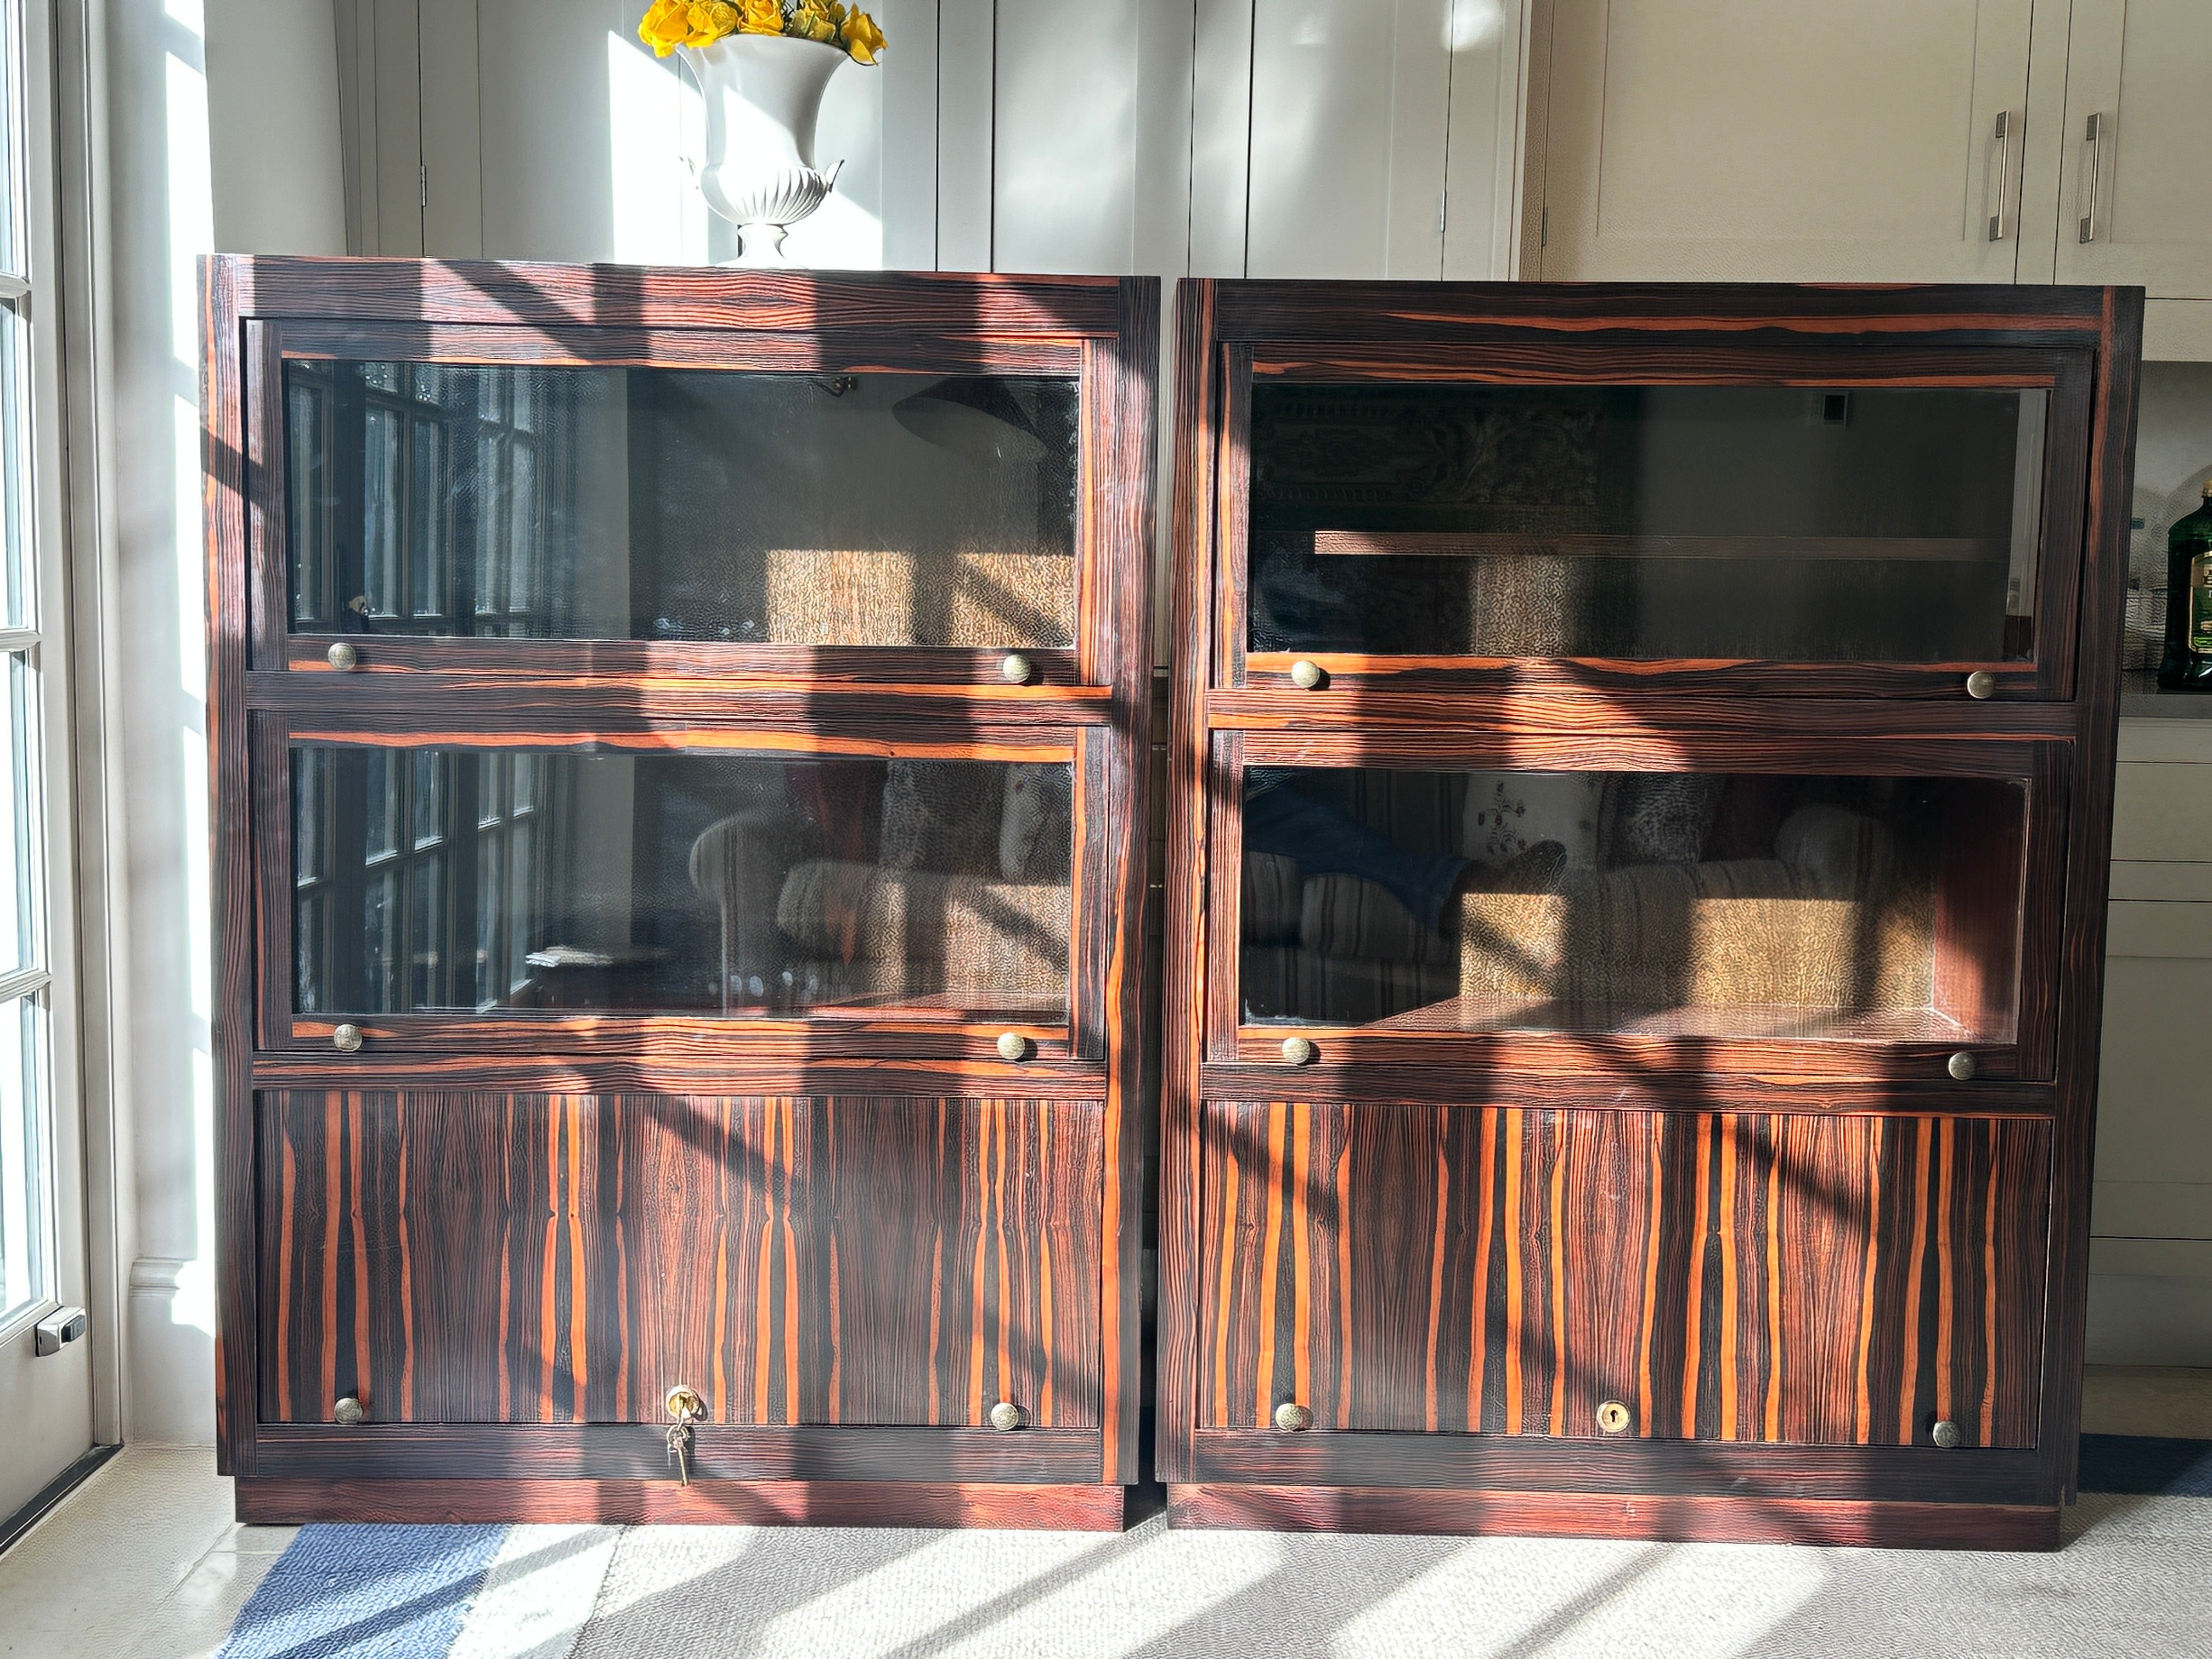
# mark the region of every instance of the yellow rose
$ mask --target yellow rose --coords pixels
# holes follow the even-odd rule
[[[750,34],[781,35],[785,32],[781,0],[739,0],[741,15],[740,32]]]
[[[641,40],[653,47],[657,56],[666,57],[678,46],[687,43],[690,35],[689,0],[654,0],[638,26]]]
[[[797,9],[787,24],[787,32],[817,42],[835,43],[838,35],[840,19],[836,16],[828,0],[799,0]]]
[[[855,8],[844,21],[841,32],[842,41],[854,60],[864,64],[873,64],[888,46],[885,38],[868,13]]]
[[[688,10],[691,33],[686,44],[696,46],[710,43],[736,31],[740,21],[737,7],[727,0],[692,0]]]

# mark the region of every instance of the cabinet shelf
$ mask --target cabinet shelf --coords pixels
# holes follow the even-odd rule
[[[1313,551],[1318,556],[1494,558],[1540,556],[1638,559],[1684,559],[1787,562],[1849,560],[1886,562],[1964,563],[2005,561],[2008,546],[1992,538],[1951,538],[1749,536],[1400,532],[1325,529],[1314,532]]]
[[[1845,1041],[1886,1043],[1961,1043],[1981,1038],[1956,1019],[1934,1009],[1869,1009],[1782,1005],[1747,1005],[1665,1007],[1544,1000],[1454,997],[1394,1015],[1361,1027],[1363,1030],[1415,1035],[1546,1033],[1733,1040]],[[1297,1029],[1297,1022],[1285,1021],[1284,1029]]]

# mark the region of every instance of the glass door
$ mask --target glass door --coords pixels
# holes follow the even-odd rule
[[[66,640],[63,629],[58,337],[52,321],[58,292],[51,282],[49,203],[27,184],[25,155],[47,118],[43,68],[48,46],[41,9],[0,3],[0,1524],[88,1451],[93,1437],[93,1334],[88,1331],[82,1148],[78,1139],[73,1043],[73,912],[65,878],[70,836]]]
[[[369,331],[292,325],[270,331],[264,397],[281,401],[283,501],[260,550],[258,578],[285,632],[262,641],[255,665],[320,669],[339,641],[368,669],[654,671],[784,678],[832,672],[909,681],[1062,684],[1079,679],[1086,622],[1077,572],[1091,529],[1080,489],[1090,449],[1080,347],[1030,348],[1005,368],[957,342],[913,352],[926,369],[833,368],[881,357],[861,342],[712,334],[697,368],[404,361]],[[830,370],[776,368],[791,357],[830,363]]]
[[[1349,732],[1326,760],[1297,742],[1248,733],[1227,742],[1244,763],[1232,825],[1239,879],[1216,885],[1237,907],[1213,918],[1216,1058],[1279,1060],[1300,1038],[1307,1058],[1495,1060],[1543,1068],[1632,1054],[1720,1071],[1773,1065],[1906,1083],[2047,1078],[2056,917],[2024,907],[2027,871],[2057,844],[2063,760],[2047,745],[1988,741],[1961,744],[1941,771],[1903,764],[1857,744],[1829,743],[1818,765],[1786,765],[1741,742],[1566,770],[1501,756],[1502,764],[1447,763],[1466,740],[1433,742],[1427,760]]]
[[[519,1044],[547,1050],[596,1048],[617,1024],[672,1034],[689,1025],[805,1036],[810,1044],[988,1051],[1010,1031],[1044,1059],[1079,1053],[1096,1041],[1100,998],[1077,952],[1080,906],[1098,894],[1078,864],[1074,823],[1100,811],[1081,781],[1087,738],[1081,728],[1018,759],[972,758],[936,751],[842,754],[792,734],[754,732],[673,747],[568,746],[545,734],[514,746],[477,737],[395,744],[338,732],[280,738],[264,726],[258,756],[289,778],[289,821],[263,820],[258,842],[264,890],[291,897],[263,904],[264,961],[291,967],[263,975],[266,1044],[327,1048],[337,1036],[400,1049]]]
[[[2000,353],[1984,375],[1951,368],[1949,386],[1911,352],[1775,353],[1769,380],[1712,384],[1715,371],[1648,348],[1586,361],[1571,347],[1552,349],[1541,383],[1443,349],[1428,352],[1416,380],[1339,378],[1322,365],[1229,360],[1231,381],[1249,376],[1232,410],[1224,498],[1226,646],[1255,687],[1410,674],[1528,678],[1532,667],[1583,686],[1722,679],[1741,688],[1986,696],[2063,695],[2081,511],[2080,479],[2048,464],[2087,419],[2086,380],[2072,360]]]

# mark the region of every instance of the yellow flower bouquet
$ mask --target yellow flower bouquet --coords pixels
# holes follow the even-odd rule
[[[855,61],[865,65],[875,64],[886,49],[885,36],[867,12],[835,0],[654,0],[639,25],[640,39],[664,58],[680,46],[703,47],[732,34],[786,35],[840,46]]]

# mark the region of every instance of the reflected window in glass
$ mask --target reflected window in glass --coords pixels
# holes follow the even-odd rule
[[[1078,381],[1031,375],[793,374],[726,371],[289,362],[286,363],[291,613],[301,629],[553,640],[653,640],[817,646],[1068,647],[1074,642],[1079,463]]]
[[[1059,1020],[1067,1018],[1072,919],[1073,771],[1068,763],[303,746],[294,749],[296,1009],[322,1014],[602,1009],[738,1015],[895,1009],[922,1014]],[[386,842],[376,813],[327,812],[309,802],[386,798],[393,821],[414,826],[406,848]]]

